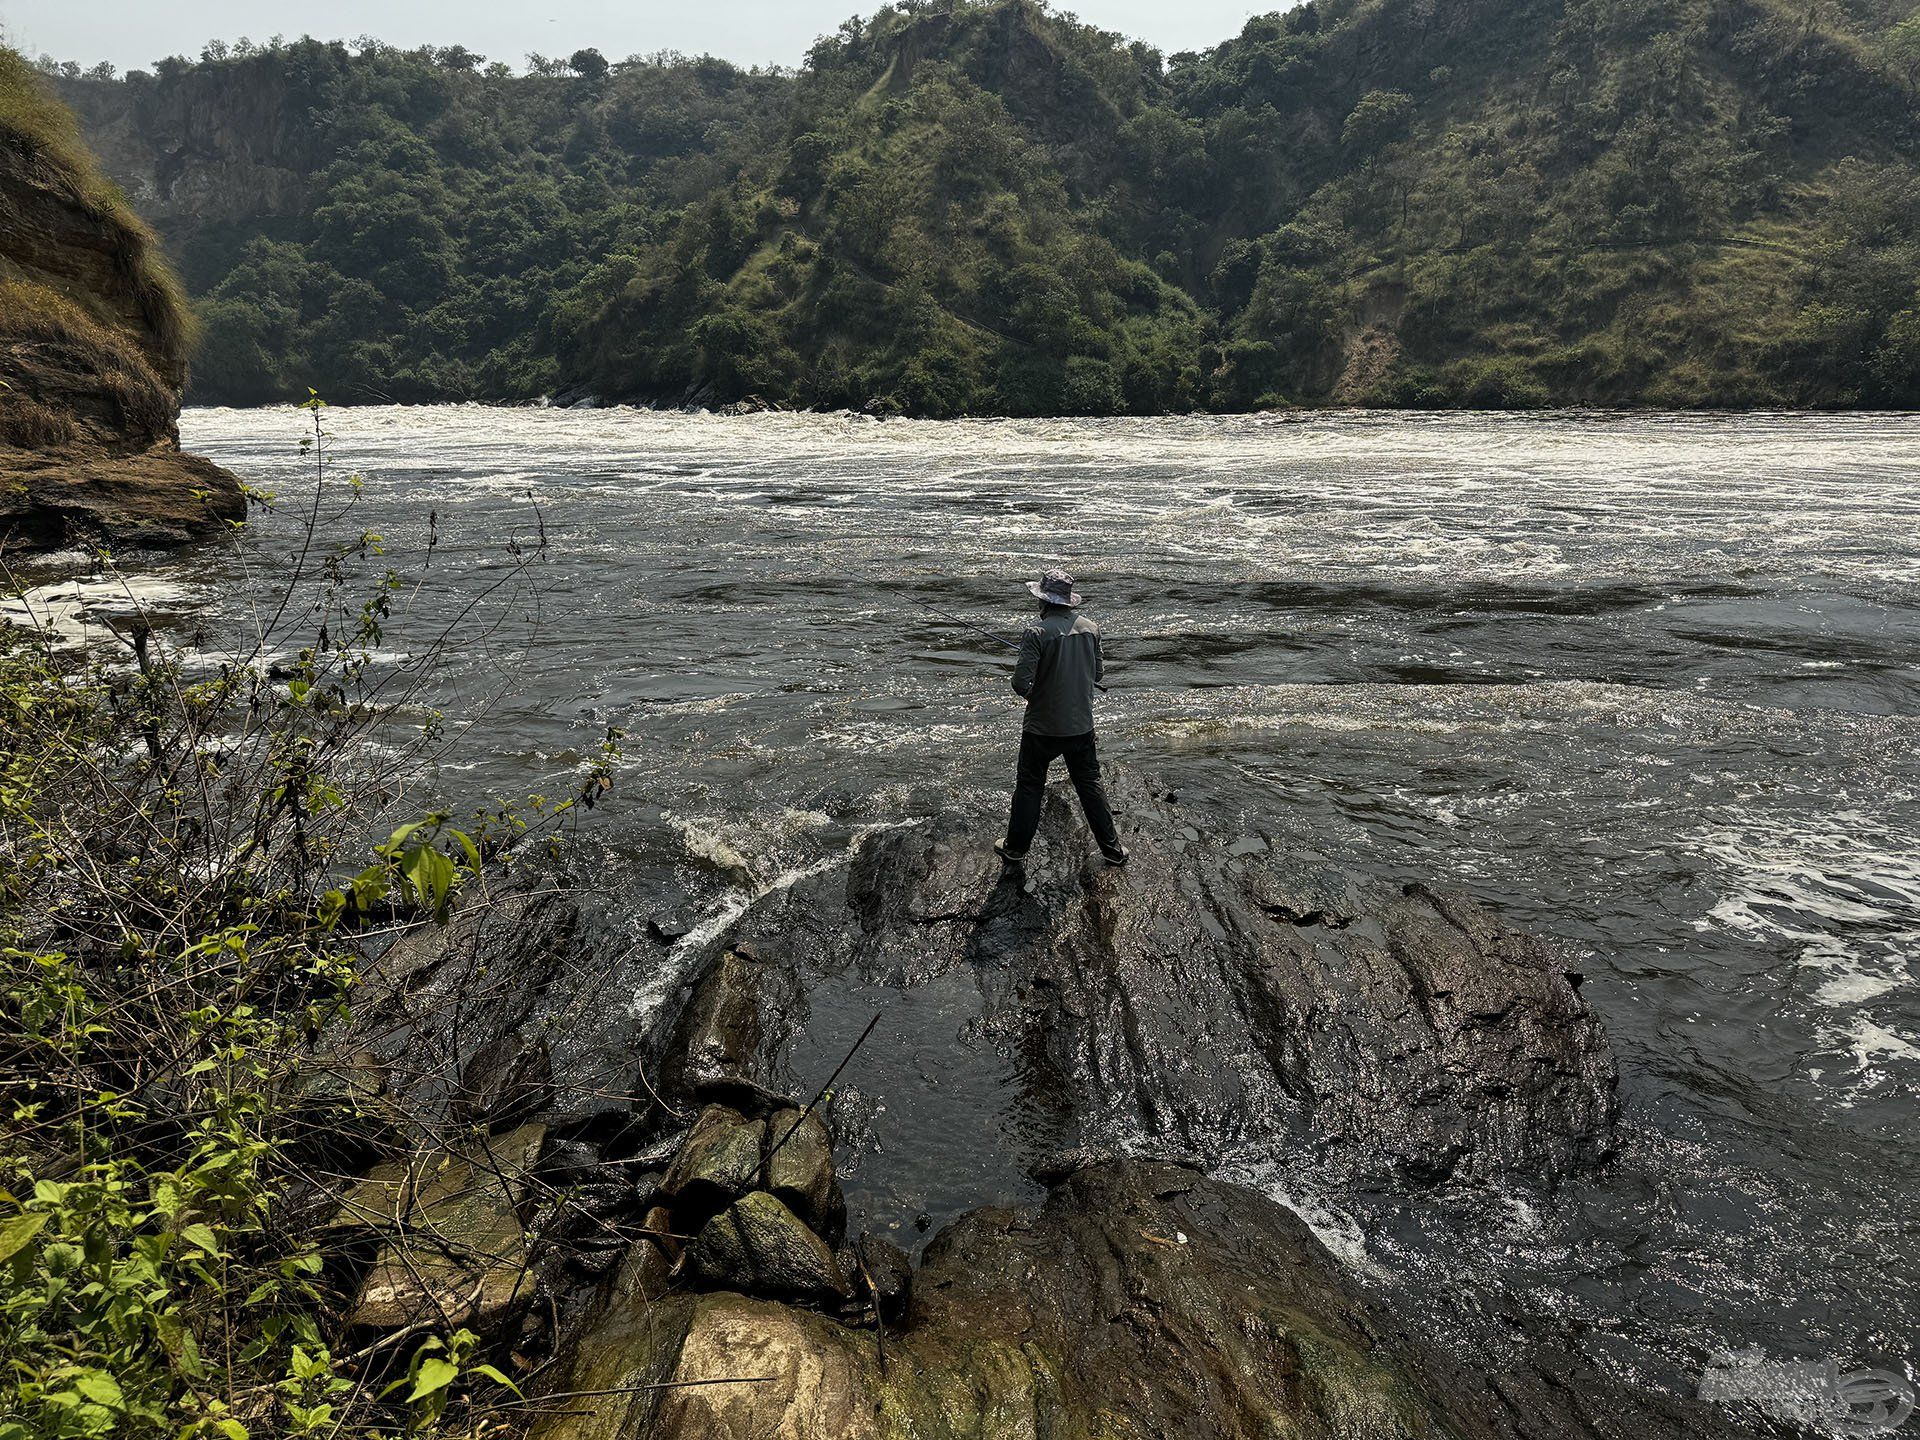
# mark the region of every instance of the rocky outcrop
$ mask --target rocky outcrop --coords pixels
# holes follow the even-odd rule
[[[192,327],[184,298],[146,230],[99,174],[66,115],[17,55],[0,49],[0,252],[0,551],[51,548],[92,539],[124,544],[170,544],[219,531],[245,515],[245,500],[235,478],[205,460],[179,453],[176,423]]]
[[[1613,1143],[1615,1074],[1602,1032],[1566,971],[1542,947],[1463,896],[1379,883],[1179,806],[1177,798],[1117,769],[1109,776],[1134,859],[1123,873],[1102,865],[1068,799],[1053,797],[1025,869],[1004,871],[990,849],[998,818],[957,813],[867,836],[844,866],[760,899],[700,970],[652,1065],[666,1102],[706,1107],[663,1184],[665,1229],[700,1222],[682,1258],[671,1241],[644,1240],[628,1259],[606,1309],[576,1340],[561,1390],[604,1398],[536,1427],[543,1440],[671,1440],[699,1436],[1241,1437],[1647,1437],[1731,1434],[1709,1411],[1620,1386],[1549,1338],[1476,1366],[1418,1334],[1332,1258],[1290,1210],[1203,1173],[1221,1160],[1264,1156],[1369,1188],[1406,1192],[1450,1182],[1519,1181],[1548,1189],[1605,1158]],[[866,1005],[933,989],[961,999],[935,1030],[988,1038],[1027,1110],[1058,1117],[1057,1149],[1027,1159],[1051,1190],[1037,1209],[976,1209],[935,1236],[918,1264],[871,1237],[835,1251],[808,1226],[832,1184],[827,1132],[803,1134],[777,1097],[807,1089],[793,1059],[814,1007],[851,988]],[[755,1148],[791,1131],[795,1143],[747,1178]],[[916,1139],[898,1135],[874,1164],[902,1163]]]
[[[990,1036],[999,1055],[1013,1057],[1030,1108],[1059,1118],[1066,1150],[1143,1149],[1209,1166],[1237,1157],[1312,1161],[1345,1184],[1397,1190],[1505,1177],[1550,1184],[1605,1157],[1613,1143],[1616,1076],[1602,1031],[1570,975],[1538,944],[1463,895],[1376,883],[1256,831],[1220,830],[1216,815],[1186,815],[1173,797],[1116,770],[1112,780],[1134,858],[1124,873],[1102,865],[1067,798],[1052,796],[1037,847],[1022,873],[1002,869],[990,848],[999,818],[954,813],[869,836],[846,866],[769,896],[750,910],[691,998],[677,1042],[658,1067],[702,1099],[799,1087],[786,1059],[807,1018],[806,997],[830,982],[907,990],[955,973],[977,978],[977,1012],[954,1023]]]
[[[387,1128],[415,1145],[463,1125],[503,1126],[537,1117],[570,1139],[601,1141],[635,1127],[634,1105],[648,1099],[639,1069],[643,1030],[629,999],[642,978],[628,966],[594,948],[571,896],[553,889],[537,888],[472,899],[449,926],[413,930],[367,966],[356,994],[353,1021],[311,1065],[311,1086],[323,1101],[350,1094]]]
[[[340,43],[301,42],[296,56],[241,55],[220,66],[172,67],[166,79],[135,71],[120,82],[74,79],[57,82],[60,97],[75,111],[103,164],[179,253],[188,253],[181,243],[201,228],[303,213],[312,205],[311,174],[329,161],[327,83],[347,61],[347,48]]]
[[[1291,1212],[1261,1197],[1177,1166],[1119,1161],[1076,1173],[1035,1212],[983,1209],[949,1228],[928,1246],[902,1326],[855,1329],[825,1315],[735,1293],[669,1294],[624,1288],[581,1342],[561,1391],[597,1397],[535,1423],[537,1440],[701,1440],[717,1436],[777,1436],[787,1440],[863,1440],[902,1436],[968,1436],[980,1440],[1141,1435],[1160,1439],[1437,1440],[1649,1440],[1728,1433],[1701,1406],[1631,1393],[1569,1356],[1547,1356],[1526,1376],[1465,1366],[1442,1354],[1359,1290]]]
[[[473,1247],[454,1280],[402,1293],[414,1267],[380,1262],[354,1280],[367,1325],[492,1294],[491,1318],[552,1325],[545,1389],[572,1397],[535,1423],[543,1440],[672,1440],[699,1436],[1248,1437],[1674,1440],[1738,1434],[1705,1408],[1621,1385],[1499,1296],[1422,1296],[1418,1326],[1327,1253],[1293,1211],[1205,1172],[1250,1157],[1313,1169],[1322,1181],[1405,1195],[1456,1182],[1535,1185],[1539,1203],[1610,1153],[1616,1116],[1612,1061],[1578,984],[1542,947],[1462,896],[1374,881],[1202,813],[1116,767],[1110,778],[1134,859],[1124,872],[1102,866],[1068,800],[1053,797],[1025,870],[1003,871],[989,847],[999,818],[959,812],[866,836],[844,865],[763,896],[723,935],[650,1039],[611,999],[647,968],[594,953],[568,897],[531,892],[473,905],[447,930],[409,937],[370,967],[334,1091],[395,1115],[399,1134],[481,1125],[511,1150],[529,1125],[545,1133],[528,1192],[501,1186],[469,1227],[509,1243]],[[1049,1147],[1021,1157],[1047,1189],[1040,1204],[973,1209],[935,1235],[918,1261],[873,1234],[850,1240],[830,1126],[804,1104],[830,1076],[798,1043],[856,992],[862,1012],[889,993],[950,1003],[918,1043],[982,1043],[1007,1076],[990,1121],[1017,1109],[1054,1117]],[[968,1171],[949,1127],[860,1156],[863,1165]],[[359,1189],[369,1211],[422,1209],[393,1190],[417,1165],[377,1167]],[[1456,1347],[1443,1314],[1498,1333],[1497,1355]],[[531,1282],[552,1301],[520,1310]],[[460,1165],[457,1148],[424,1167]]]

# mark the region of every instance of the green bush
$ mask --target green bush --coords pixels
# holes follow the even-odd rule
[[[364,533],[333,542],[309,526],[276,607],[261,613],[257,644],[193,672],[168,655],[144,614],[114,623],[125,654],[75,660],[32,631],[0,625],[0,1099],[0,1440],[348,1435],[435,1424],[455,1396],[504,1382],[464,1332],[411,1336],[398,1382],[383,1393],[335,1363],[339,1324],[311,1229],[288,1224],[283,1203],[292,1187],[320,1184],[305,1158],[316,1122],[353,1129],[351,1114],[315,1117],[303,1071],[317,1038],[346,1019],[369,924],[388,936],[439,923],[609,784],[602,764],[572,800],[495,813],[462,830],[437,813],[391,826],[365,750],[378,736],[383,766],[418,762],[438,745],[443,720],[403,725],[425,699],[416,687],[395,694],[376,664],[401,576],[382,566],[380,537]],[[327,437],[314,402],[312,515],[351,516],[359,482],[327,474]],[[480,608],[517,601],[531,562],[522,549]],[[425,668],[461,638],[451,629],[420,639]],[[279,645],[302,640],[290,666],[268,666]]]

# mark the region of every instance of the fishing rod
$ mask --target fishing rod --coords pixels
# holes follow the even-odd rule
[[[1011,649],[1019,650],[1020,642],[937,605],[924,601],[917,600],[910,602],[920,609],[970,630]],[[826,569],[855,584],[867,584],[844,569],[824,559],[820,563]],[[1109,688],[1096,680],[1094,687],[1104,693]]]

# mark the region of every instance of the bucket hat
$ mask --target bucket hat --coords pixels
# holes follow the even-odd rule
[[[1028,590],[1036,598],[1049,604],[1072,608],[1080,606],[1084,597],[1074,588],[1075,582],[1071,575],[1060,569],[1052,569],[1045,572],[1038,581],[1028,582]]]

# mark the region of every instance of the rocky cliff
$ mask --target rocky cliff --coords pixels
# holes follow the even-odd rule
[[[239,482],[215,465],[179,451],[176,423],[192,334],[190,312],[152,237],[97,170],[66,112],[41,89],[37,78],[17,55],[0,49],[0,550],[53,548],[91,538],[125,544],[178,544],[245,515]]]

